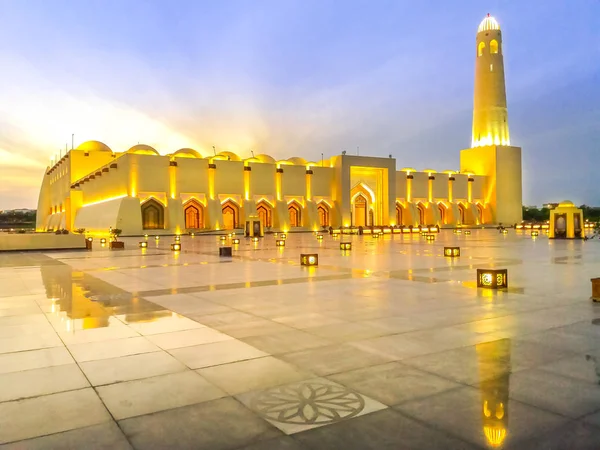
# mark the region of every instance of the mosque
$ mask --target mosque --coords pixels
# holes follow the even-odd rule
[[[471,148],[460,151],[460,171],[405,168],[397,170],[396,158],[358,156],[343,154],[316,163],[297,156],[280,161],[263,153],[245,159],[229,151],[204,155],[188,147],[163,156],[149,145],[136,145],[123,152],[114,151],[99,141],[88,141],[69,151],[45,171],[38,201],[36,230],[41,231],[86,229],[90,233],[107,233],[110,227],[122,229],[122,235],[169,234],[243,228],[249,218],[259,219],[265,229],[292,231],[313,231],[324,227],[437,225],[441,227],[510,224],[522,221],[522,193],[521,148],[510,145],[505,87],[502,36],[498,22],[488,14],[478,27],[474,51],[475,70],[473,118]]]

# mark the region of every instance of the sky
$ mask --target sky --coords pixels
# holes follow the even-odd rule
[[[577,204],[600,205],[600,59],[599,2],[595,0],[462,0],[453,2],[428,0],[191,0],[0,0],[0,208],[35,208],[43,173],[52,156],[70,147],[73,133],[75,146],[87,140],[100,140],[116,151],[124,151],[138,142],[151,145],[163,155],[188,146],[207,156],[216,151],[232,151],[244,158],[264,152],[278,159],[299,156],[311,161],[346,152],[396,158],[398,168],[459,170],[459,150],[470,147],[476,27],[488,12],[497,18],[502,29],[511,143],[523,148],[523,201],[527,206],[569,199]]]

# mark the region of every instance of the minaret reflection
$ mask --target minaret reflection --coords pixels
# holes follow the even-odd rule
[[[509,383],[511,368],[510,358],[511,348],[510,338],[481,344],[476,346],[480,376],[484,381],[480,385],[482,408],[482,422],[484,434],[489,445],[494,448],[502,445],[508,433],[508,409]]]

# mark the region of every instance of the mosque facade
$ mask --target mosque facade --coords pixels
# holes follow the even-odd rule
[[[205,155],[187,147],[165,155],[146,145],[136,145],[120,153],[97,141],[88,141],[69,151],[45,170],[38,202],[36,230],[41,231],[85,229],[89,232],[105,233],[111,228],[120,228],[123,235],[170,234],[243,228],[247,219],[259,220],[267,231],[315,231],[325,227],[414,226],[422,225],[446,227],[503,224],[513,224],[522,221],[521,149],[510,144],[504,74],[502,37],[499,23],[489,15],[481,22],[476,36],[473,123],[471,148],[460,151],[460,171],[405,168],[397,170],[396,158],[361,156],[342,154],[317,162],[308,161],[301,157],[278,160],[265,154],[244,158],[227,151]]]

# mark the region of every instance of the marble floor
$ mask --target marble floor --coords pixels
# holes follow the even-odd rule
[[[93,252],[0,253],[0,449],[243,449],[247,450],[354,449],[600,449],[600,305],[590,301],[590,278],[600,276],[600,241],[554,241],[513,231],[504,236],[493,230],[475,230],[469,235],[442,231],[432,243],[417,235],[352,236],[315,238],[313,234],[288,234],[285,247],[278,248],[272,235],[253,243],[243,238],[233,249],[233,257],[219,257],[218,248],[224,244],[215,236],[182,236],[182,252],[169,251],[174,238],[148,239],[148,249],[138,249],[139,238],[124,238],[126,250],[110,251],[95,242]],[[508,268],[509,288],[503,292],[476,288],[476,268]],[[319,253],[319,267],[300,266],[300,253]],[[461,246],[462,256],[454,259],[443,257],[444,245]],[[340,251],[339,241],[352,241],[352,251]]]

